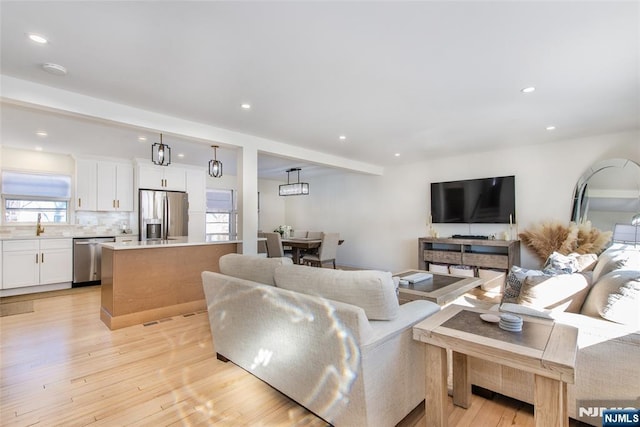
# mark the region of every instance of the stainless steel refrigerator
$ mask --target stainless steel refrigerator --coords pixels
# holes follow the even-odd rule
[[[172,191],[139,190],[139,240],[165,240],[175,237],[183,237],[188,235],[188,196],[186,192]]]

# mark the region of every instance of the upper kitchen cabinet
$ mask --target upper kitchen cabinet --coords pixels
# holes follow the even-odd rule
[[[186,191],[186,173],[185,169],[174,165],[168,166],[157,166],[149,164],[142,164],[138,163],[137,167],[138,179],[138,188],[145,189],[161,190]]]
[[[97,207],[97,194],[96,190],[97,184],[97,161],[89,159],[76,159],[76,188],[75,211],[96,211]]]
[[[97,161],[97,211],[134,211],[133,194],[133,167],[131,163],[122,163],[103,161]]]

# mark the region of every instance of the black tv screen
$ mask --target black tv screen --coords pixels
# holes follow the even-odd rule
[[[504,223],[515,222],[515,176],[510,176],[435,183],[431,183],[431,214],[433,223]]]

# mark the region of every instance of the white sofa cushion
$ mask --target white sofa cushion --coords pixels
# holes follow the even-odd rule
[[[219,261],[220,271],[223,274],[238,278],[256,282],[273,286],[275,285],[274,276],[274,272],[277,267],[284,265],[293,265],[292,259],[286,257],[276,258],[265,258],[260,256],[235,254],[228,254],[221,257]]]
[[[591,281],[590,279],[591,273],[575,273],[573,274],[568,274],[533,276],[526,277],[522,285],[517,301],[518,304],[536,308],[541,310],[546,309],[550,309],[554,311],[567,311],[577,313],[579,312],[589,291]]]
[[[636,270],[616,270],[605,275],[593,286],[586,299],[581,312],[583,314],[594,317],[600,316],[605,319],[615,322],[631,326],[640,327],[640,271]]]
[[[628,270],[640,270],[640,250],[636,249],[631,246],[623,245],[617,245],[609,248],[599,256],[598,261],[593,271],[593,279],[594,283],[598,282],[600,278],[613,271],[621,269]]]
[[[398,316],[399,304],[391,274],[387,272],[369,270],[363,271],[345,271],[295,265],[276,267],[275,274],[275,282],[277,287],[346,303],[361,307],[369,320],[390,320]]]

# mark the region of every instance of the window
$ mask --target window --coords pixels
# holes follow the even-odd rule
[[[207,240],[212,241],[222,241],[235,240],[237,235],[236,230],[237,214],[235,206],[235,194],[233,190],[207,189],[207,196],[206,231]]]
[[[2,194],[5,223],[25,223],[36,222],[40,213],[42,223],[68,223],[68,212],[71,190],[71,177],[64,175],[52,175],[18,172],[2,171]]]

